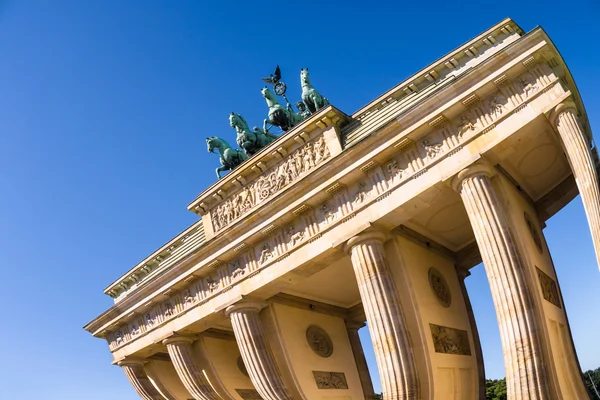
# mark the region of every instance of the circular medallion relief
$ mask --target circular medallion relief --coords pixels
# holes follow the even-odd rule
[[[537,249],[540,254],[543,252],[543,249],[541,237],[537,228],[533,221],[527,212],[525,212],[524,215],[525,221]]]
[[[306,332],[306,338],[308,343],[310,347],[315,353],[321,357],[327,358],[332,355],[333,349],[333,344],[328,334],[320,327],[315,325],[310,325]]]
[[[451,293],[447,283],[445,279],[440,272],[436,269],[432,267],[429,270],[428,274],[430,286],[436,298],[440,304],[444,307],[449,307],[451,303]]]
[[[244,375],[248,377],[249,377],[249,374],[246,368],[243,360],[241,356],[240,355],[237,359],[237,366],[240,372]]]

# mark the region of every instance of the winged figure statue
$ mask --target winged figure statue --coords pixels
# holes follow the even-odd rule
[[[266,78],[262,78],[262,80],[269,84],[275,85],[275,84],[279,82],[282,76],[281,75],[280,67],[277,65],[275,70],[274,73],[270,74],[270,76]]]

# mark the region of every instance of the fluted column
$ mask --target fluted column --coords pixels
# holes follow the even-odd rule
[[[477,360],[479,392],[478,391],[479,400],[486,400],[486,385],[485,370],[482,349],[477,327],[472,307],[465,284],[465,278],[471,275],[468,268],[456,267],[457,274],[465,306],[466,306],[467,312],[475,349],[475,355]]]
[[[238,347],[250,378],[256,389],[264,400],[292,400],[293,398],[284,383],[273,353],[267,339],[259,317],[259,311],[265,306],[261,303],[251,302],[243,302],[231,306],[226,309],[226,314],[230,317]]]
[[[491,179],[494,170],[482,164],[475,164],[459,173],[453,182],[453,186],[460,194],[463,201],[478,244],[488,279],[498,319],[505,362],[508,397],[512,399],[527,399],[532,400],[549,399],[549,383],[543,359],[541,334],[536,322],[533,298],[525,276],[524,262],[513,236],[508,218],[493,187]]]
[[[355,361],[364,395],[366,400],[375,400],[375,395],[371,378],[365,356],[358,332],[359,329],[365,326],[366,324],[352,321],[346,323],[347,330],[350,343]]]
[[[551,118],[561,138],[562,142],[579,190],[587,217],[597,258],[597,262],[600,268],[600,196],[599,179],[592,154],[590,149],[590,145],[577,115],[577,110],[574,104],[569,102],[559,104],[554,111]]]
[[[143,400],[149,400],[166,400],[156,388],[148,377],[143,368],[143,361],[139,360],[124,360],[117,363],[122,368],[133,387]]]
[[[162,342],[167,348],[168,352],[176,371],[184,386],[193,397],[198,400],[222,400],[221,396],[219,396],[213,388],[199,365],[194,358],[192,346],[193,340],[192,338],[177,335],[166,339]]]
[[[398,293],[385,256],[383,244],[386,236],[380,232],[367,232],[351,238],[346,245],[346,249],[350,254],[368,324],[380,375],[384,400],[397,400],[418,399],[420,395],[415,359],[410,342],[409,336]]]

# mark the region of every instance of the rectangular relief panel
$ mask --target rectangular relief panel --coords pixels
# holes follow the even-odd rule
[[[344,373],[338,372],[313,371],[313,375],[318,388],[321,389],[348,389],[347,381]]]
[[[457,329],[433,324],[430,325],[435,351],[438,353],[461,355],[471,355],[471,352],[468,335],[467,331]]]
[[[559,298],[558,289],[556,282],[549,276],[537,267],[536,268],[538,277],[544,299],[559,308],[562,308]]]

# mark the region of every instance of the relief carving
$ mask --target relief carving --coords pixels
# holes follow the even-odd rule
[[[304,239],[305,232],[304,230],[298,231],[296,230],[295,226],[291,225],[293,226],[288,227],[286,231],[286,234],[288,238],[289,242],[293,246],[300,242]]]
[[[390,177],[392,183],[395,183],[401,179],[405,171],[398,166],[398,164],[397,160],[391,160],[386,166],[387,171]]]
[[[254,389],[235,389],[238,394],[242,399],[247,400],[263,400],[263,399],[258,392]]]
[[[330,356],[333,352],[333,344],[328,334],[320,327],[315,325],[310,325],[306,332],[306,338],[308,343],[310,347],[315,353],[321,357],[326,358]]]
[[[146,324],[148,327],[152,327],[155,323],[155,318],[149,311],[147,314],[146,312],[145,318]]]
[[[262,247],[260,256],[259,260],[259,264],[263,264],[267,262],[268,260],[273,258],[273,255],[269,243],[264,243]]]
[[[429,269],[428,275],[430,286],[436,298],[441,305],[446,308],[450,306],[451,302],[451,292],[445,279],[440,272],[433,267]]]
[[[208,276],[206,279],[207,286],[210,293],[211,293],[217,290],[220,286],[220,282],[218,279],[214,279],[212,276]]]
[[[524,94],[524,97],[527,98],[538,91],[538,85],[532,77],[527,75],[524,75],[518,79],[519,86],[520,86]]]
[[[494,120],[499,118],[503,113],[505,109],[506,100],[503,95],[497,94],[491,98],[488,104],[490,111],[491,116]]]
[[[166,317],[170,317],[174,315],[174,308],[171,302],[170,301],[166,301],[164,304],[164,316]]]
[[[358,190],[355,194],[353,201],[354,204],[357,205],[361,204],[367,199],[371,196],[371,192],[368,188],[366,183],[364,182],[359,182],[358,185]]]
[[[258,204],[264,201],[296,180],[303,174],[308,172],[330,157],[330,153],[324,138],[320,137],[315,143],[310,142],[293,152],[279,164],[249,184],[237,194],[225,200],[211,212],[214,229],[218,231],[232,223]]]
[[[536,266],[537,273],[541,288],[544,299],[559,308],[562,308],[561,303],[559,298],[558,289],[556,282],[549,276],[538,268]]]
[[[135,321],[131,326],[131,336],[133,337],[137,336],[140,332],[140,328],[138,324]]]
[[[336,218],[336,213],[332,207],[326,202],[321,205],[320,210],[323,215],[324,221],[327,225],[333,222]]]
[[[441,353],[460,355],[471,355],[469,340],[467,331],[452,328],[433,324],[430,323],[430,327],[433,339],[434,348],[436,352]]]
[[[443,152],[443,145],[442,143],[432,142],[427,139],[422,141],[422,146],[425,150],[427,159],[433,159],[439,154]]]
[[[230,264],[230,270],[232,278],[236,278],[245,274],[245,267],[241,265],[240,259],[238,259],[231,263]]]
[[[313,375],[318,388],[321,389],[348,389],[347,381],[344,373],[340,372],[313,371]]]
[[[189,288],[183,291],[183,296],[184,304],[187,305],[193,304],[195,301],[196,300],[194,296],[193,297]]]
[[[475,122],[474,124],[471,119],[465,115],[464,115],[462,116],[461,117],[461,121],[459,125],[458,124],[457,136],[460,138],[466,133],[470,131],[474,131],[476,128]]]

